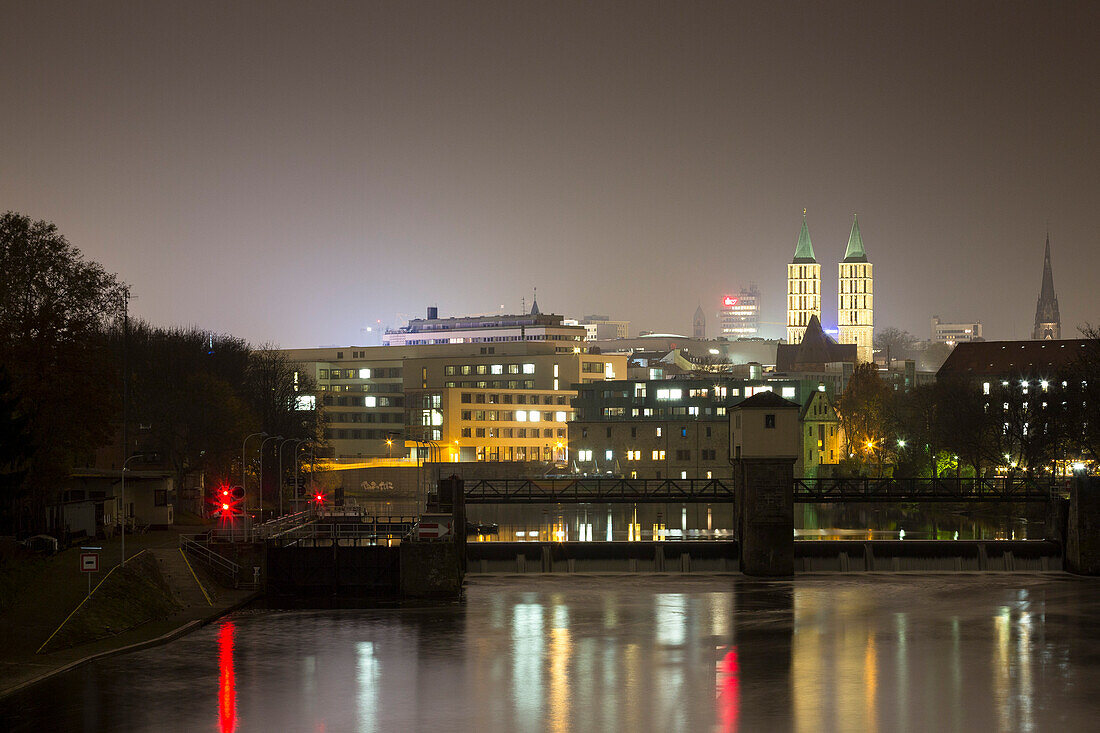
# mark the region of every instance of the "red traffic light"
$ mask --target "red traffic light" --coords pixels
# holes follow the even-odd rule
[[[319,492],[314,495],[314,499],[316,503],[323,503],[324,499],[324,494]]]

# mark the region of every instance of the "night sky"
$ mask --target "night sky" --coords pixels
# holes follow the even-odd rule
[[[1098,203],[1100,187],[1100,3],[708,3],[560,2],[440,3],[0,2],[0,207],[55,222],[74,244],[134,287],[133,312],[157,324],[193,325],[287,347],[371,342],[364,327],[400,324],[435,303],[443,316],[518,309],[536,286],[542,311],[631,319],[632,329],[689,332],[695,307],[702,302],[712,335],[720,296],[752,281],[763,291],[765,323],[785,321],[785,277],[805,208],[823,277],[825,325],[836,326],[837,270],[855,211],[875,270],[876,327],[896,326],[928,339],[930,316],[984,321],[987,339],[1026,338],[1031,331],[1048,225],[1065,337],[1083,322],[1100,322]]]

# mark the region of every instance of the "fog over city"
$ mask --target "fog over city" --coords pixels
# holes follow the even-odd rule
[[[133,287],[133,313],[156,324],[188,324],[287,347],[378,342],[364,329],[400,325],[434,303],[442,316],[518,310],[536,287],[542,311],[574,316],[602,312],[640,329],[688,334],[698,304],[712,317],[722,296],[754,281],[762,292],[762,336],[783,336],[785,267],[795,248],[804,207],[822,273],[824,326],[835,327],[838,263],[856,212],[876,279],[876,328],[896,326],[928,339],[929,317],[983,322],[988,339],[1025,338],[1031,331],[1048,229],[1065,336],[1100,313],[1100,291],[1090,283],[1100,263],[1094,228],[1100,166],[1096,3],[836,3],[805,5],[702,3],[368,3],[193,3],[182,4],[41,2],[22,7],[0,26],[0,87],[6,100],[0,137],[0,207],[54,222],[73,243]]]

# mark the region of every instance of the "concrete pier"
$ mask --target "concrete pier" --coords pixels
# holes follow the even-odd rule
[[[1065,566],[1068,571],[1084,575],[1100,575],[1100,477],[1079,476],[1074,479],[1071,491],[1066,543]]]

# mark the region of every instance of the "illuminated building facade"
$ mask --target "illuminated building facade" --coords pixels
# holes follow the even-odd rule
[[[426,319],[411,319],[405,328],[387,330],[383,336],[383,345],[388,346],[416,346],[473,343],[497,343],[533,341],[552,342],[559,353],[585,349],[586,329],[579,325],[565,325],[563,316],[541,313],[535,303],[529,314],[456,317],[452,318],[438,318],[438,308],[428,307]]]
[[[872,265],[868,260],[863,244],[857,219],[853,218],[851,233],[844,259],[839,265],[838,342],[842,344],[854,344],[857,348],[857,357],[859,362],[873,362],[873,288]]]
[[[747,288],[742,288],[737,295],[727,295],[722,298],[721,309],[717,314],[721,335],[731,339],[756,337],[759,332],[759,310],[760,292],[753,283]]]
[[[936,343],[942,343],[952,347],[959,343],[983,340],[983,327],[981,322],[953,323],[943,322],[938,315],[931,318],[931,340]]]
[[[317,394],[302,394],[300,400],[303,411],[320,404],[326,418],[326,438],[337,460],[400,457],[417,448],[416,440],[432,441],[431,458],[445,461],[470,460],[562,460],[565,453],[566,431],[574,385],[613,379],[626,374],[626,354],[559,353],[555,344],[532,342],[495,344],[446,344],[427,346],[326,348],[290,350],[282,352],[317,384]]]
[[[815,315],[820,319],[821,311],[821,269],[815,258],[804,211],[804,217],[794,256],[787,268],[787,344],[799,344],[811,317]]]

